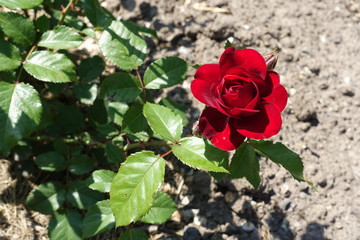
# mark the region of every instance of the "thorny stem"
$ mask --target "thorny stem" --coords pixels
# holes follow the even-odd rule
[[[174,150],[170,149],[169,151],[161,155],[160,157],[163,158],[169,154]]]
[[[139,72],[137,68],[136,70],[136,74],[140,82],[144,97],[144,101],[146,102],[147,101],[146,90],[143,80],[141,77],[140,73]]]
[[[25,63],[34,50],[37,48],[37,45],[33,45],[29,52],[27,54],[25,58],[24,63]],[[19,72],[17,78],[15,82],[15,86],[16,85],[19,83],[21,75],[23,71],[23,65],[22,65],[19,70]]]
[[[63,9],[61,18],[60,19],[58,25],[62,25],[64,21],[67,14],[71,8],[72,5],[76,3],[75,2],[78,0],[70,0],[67,6]]]

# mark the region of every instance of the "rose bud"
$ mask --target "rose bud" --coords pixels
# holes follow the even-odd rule
[[[269,71],[275,69],[277,62],[279,54],[277,53],[279,53],[279,49],[277,48],[267,55],[264,56],[265,62],[267,67],[267,71],[268,69]]]
[[[204,64],[198,68],[191,84],[191,90],[194,96],[201,102],[207,105],[199,119],[198,129],[204,137],[209,139],[213,145],[223,150],[233,150],[241,145],[245,138],[260,139],[270,138],[279,132],[282,124],[281,114],[287,103],[288,96],[286,90],[280,83],[280,79],[278,74],[270,69],[275,66],[277,57],[275,53],[265,59],[257,51],[250,49],[243,49],[241,50],[230,47],[223,52],[218,64]]]

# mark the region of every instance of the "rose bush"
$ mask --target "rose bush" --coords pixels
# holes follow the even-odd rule
[[[272,71],[276,61],[276,55],[263,57],[260,53],[252,49],[244,49],[240,50],[233,47],[228,47],[221,56],[218,64],[205,64],[199,67],[196,72],[195,77],[191,84],[191,89],[194,96],[201,102],[207,105],[200,117],[198,125],[198,129],[204,137],[208,138],[215,146],[223,150],[233,150],[240,146],[246,137],[254,139],[264,139],[275,135],[279,132],[282,123],[281,114],[287,103],[288,95],[286,90],[280,83],[279,75],[274,71]]]

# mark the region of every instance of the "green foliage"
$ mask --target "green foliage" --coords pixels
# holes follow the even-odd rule
[[[143,105],[139,104],[133,104],[126,112],[124,115],[122,123],[122,128],[123,132],[128,133],[137,133],[142,131],[146,129],[147,125],[147,122],[143,114]]]
[[[20,51],[17,47],[10,43],[4,40],[0,39],[0,60],[1,64],[0,67],[0,71],[7,71],[12,70],[18,68],[21,64],[21,60]]]
[[[130,70],[137,69],[141,65],[142,65],[146,55],[147,46],[146,43],[139,34],[135,28],[133,28],[131,24],[129,24],[125,21],[112,21],[111,25],[105,29],[101,36],[99,40],[99,45],[100,49],[107,59],[118,65],[118,67],[124,70]]]
[[[182,130],[182,119],[168,108],[163,106],[150,103],[145,103],[143,112],[150,126],[153,130],[155,132],[159,135],[165,139],[173,142],[177,142],[181,138]]]
[[[75,48],[79,46],[83,41],[80,35],[74,30],[68,27],[64,26],[57,26],[52,30],[48,31],[43,34],[38,44],[38,46],[44,47],[52,49],[64,49]]]
[[[81,228],[82,218],[80,214],[77,211],[73,210],[62,210],[58,212],[51,218],[48,228],[50,239],[55,240],[76,240],[81,239],[82,232]]]
[[[76,154],[70,159],[68,165],[69,171],[73,174],[80,175],[88,172],[92,170],[96,162],[96,160],[86,155],[78,154]]]
[[[83,181],[78,180],[70,182],[66,195],[67,200],[73,207],[81,209],[85,209],[91,206],[97,202],[103,200],[103,194],[97,191],[90,189],[84,181]]]
[[[83,237],[86,238],[91,237],[97,234],[110,230],[115,227],[115,219],[113,215],[112,211],[110,207],[110,202],[109,200],[105,200],[103,201],[97,202],[97,203],[89,208],[83,220],[82,226],[83,232]]]
[[[252,184],[254,188],[258,188],[261,180],[259,175],[260,167],[254,148],[245,141],[236,151],[232,158],[229,170],[232,178],[240,178],[244,177]]]
[[[29,209],[37,211],[44,214],[52,214],[62,206],[65,200],[65,196],[66,192],[64,185],[59,182],[48,182],[40,185],[36,188],[31,191],[26,200],[26,204]]]
[[[176,210],[176,205],[173,201],[170,196],[165,193],[161,192],[157,192],[154,196],[155,201],[154,202],[147,214],[141,218],[141,221],[147,223],[153,223],[151,224],[161,223],[165,222]]]
[[[186,78],[187,70],[187,62],[179,58],[175,57],[166,57],[155,61],[150,65],[145,72],[144,77],[144,81],[146,88],[151,89],[167,88],[180,83]]]
[[[118,240],[147,240],[148,238],[145,234],[136,230],[132,229],[127,231],[126,231],[120,236]]]
[[[66,161],[64,157],[60,154],[57,152],[48,152],[41,154],[36,158],[35,162],[42,170],[47,171],[53,171],[57,172],[62,171],[66,169]]]
[[[289,149],[281,143],[275,143],[275,144],[271,141],[263,141],[265,140],[258,141],[254,140],[250,143],[252,143],[254,147],[256,152],[263,156],[268,158],[272,161],[283,166],[287,170],[288,170],[295,179],[299,181],[306,181],[303,176],[303,164],[300,156]]]
[[[64,54],[49,52],[51,51],[38,51],[31,54],[28,60],[24,63],[24,67],[27,72],[35,78],[42,81],[49,82],[61,83],[75,81],[76,79],[76,75],[74,65],[71,60],[67,58]]]
[[[102,192],[110,192],[111,183],[112,183],[114,176],[115,178],[116,173],[113,172],[108,170],[98,170],[93,172],[91,177],[90,179],[91,185],[90,183],[89,188]]]
[[[125,226],[139,219],[148,212],[154,202],[153,195],[158,189],[164,181],[165,161],[162,157],[154,155],[154,153],[150,151],[142,151],[129,156],[121,166],[111,185],[110,198],[110,204],[116,220],[116,226]]]
[[[25,9],[29,9],[37,6],[43,2],[43,0],[0,0],[0,5],[2,5],[10,9],[19,9],[17,8]]]
[[[6,153],[21,139],[31,134],[36,128],[41,121],[42,105],[37,92],[31,85],[22,83],[16,84],[12,84],[5,82],[0,82],[0,94],[1,98],[0,103],[0,152]]]
[[[133,99],[137,97],[141,91],[141,86],[138,79],[131,74],[123,73],[116,73],[107,77],[102,83],[100,93],[100,97],[104,98],[107,97],[117,101],[125,101]]]
[[[29,46],[34,42],[35,38],[35,28],[32,22],[28,19],[19,14],[10,12],[0,12],[0,25],[2,29],[2,31],[16,43],[25,47]]]
[[[221,172],[228,173],[228,170],[222,166],[222,163],[227,160],[227,152],[221,150],[213,146],[208,143],[203,139],[195,137],[182,138],[179,144],[174,145],[172,149],[175,156],[181,160],[184,163],[194,168],[208,171]]]

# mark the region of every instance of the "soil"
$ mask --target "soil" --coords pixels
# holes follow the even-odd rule
[[[302,156],[305,167],[304,175],[316,185],[317,192],[306,184],[297,182],[285,170],[265,159],[261,159],[261,187],[256,191],[244,180],[215,180],[205,172],[192,170],[174,161],[168,163],[168,182],[163,190],[175,194],[179,208],[169,222],[158,226],[138,225],[139,229],[145,230],[154,239],[209,239],[213,240],[228,239],[251,239],[312,240],[339,239],[360,240],[360,234],[360,36],[360,2],[351,0],[288,1],[284,0],[259,1],[251,0],[215,0],[199,1],[191,0],[173,1],[151,0],[105,0],[102,4],[118,18],[126,19],[156,30],[160,40],[146,39],[150,48],[149,61],[166,56],[178,56],[194,64],[216,63],[224,48],[225,40],[230,39],[237,45],[255,49],[265,55],[277,47],[281,49],[280,57],[276,68],[289,94],[289,102],[283,114],[283,126],[281,132],[273,140],[280,141]],[[205,106],[192,97],[189,87],[195,69],[190,69],[188,79],[179,87],[164,93],[189,105],[188,114],[194,121]],[[32,237],[11,237],[3,239],[36,239],[47,238],[41,233],[46,231],[46,221],[36,219],[28,214],[28,225],[34,228]],[[23,208],[21,204],[17,204],[19,211]],[[13,221],[9,224],[22,225]],[[111,239],[108,235],[102,239]]]

